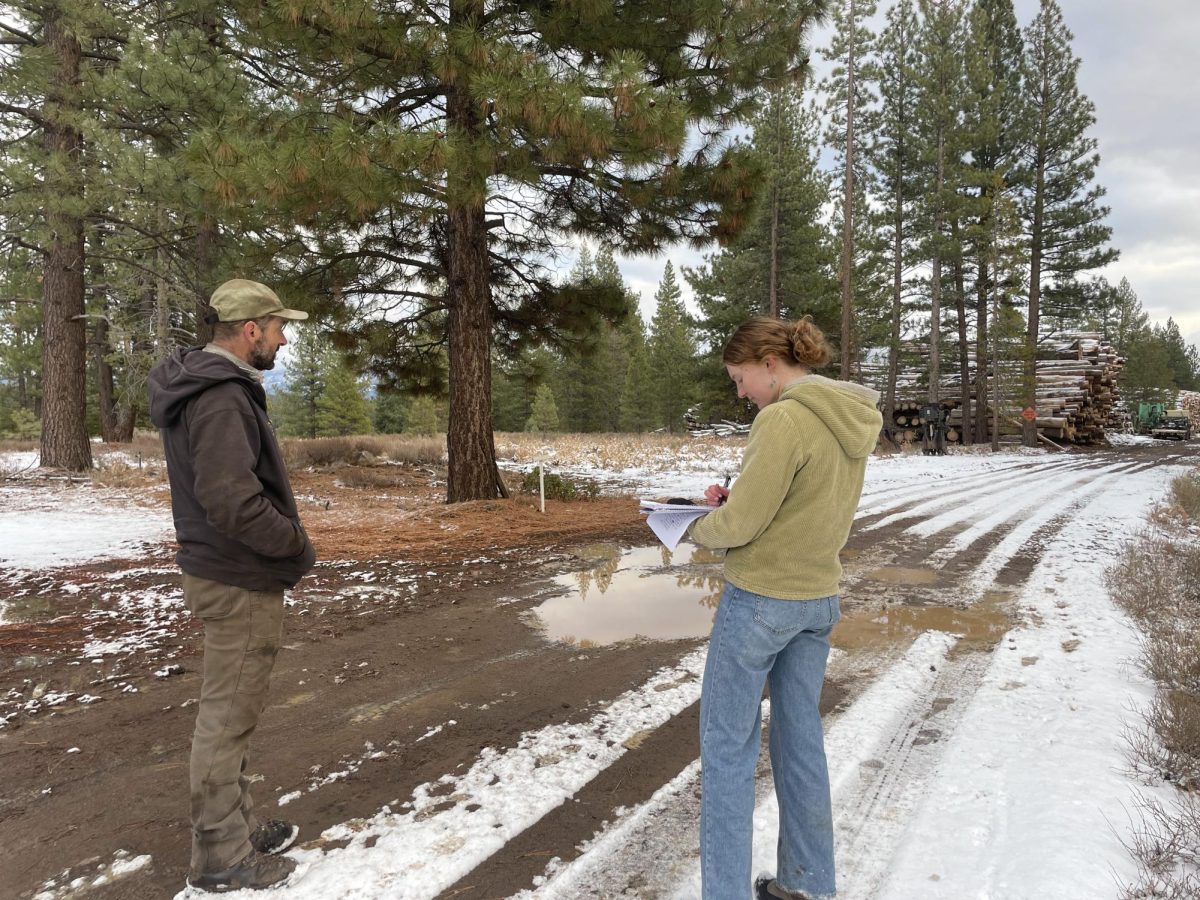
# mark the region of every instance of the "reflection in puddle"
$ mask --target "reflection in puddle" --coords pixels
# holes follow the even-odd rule
[[[902,641],[910,641],[925,631],[938,631],[961,636],[961,640],[955,649],[959,652],[990,647],[1008,631],[1011,625],[1008,613],[1011,597],[1003,592],[988,592],[981,601],[966,609],[930,606],[922,607],[890,605],[881,611],[854,611],[845,613],[831,635],[831,644],[845,650],[875,649]]]
[[[666,640],[706,637],[709,633],[724,584],[720,566],[724,558],[719,554],[696,546],[682,545],[673,552],[660,545],[623,550],[614,544],[596,544],[582,548],[576,553],[589,563],[584,569],[554,579],[567,592],[544,602],[534,611],[549,638],[585,647],[608,644],[635,638]]]

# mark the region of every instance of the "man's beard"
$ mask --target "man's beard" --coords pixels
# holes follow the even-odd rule
[[[268,353],[265,347],[265,340],[261,337],[251,349],[248,362],[254,368],[260,371],[271,370],[274,366],[278,347]]]

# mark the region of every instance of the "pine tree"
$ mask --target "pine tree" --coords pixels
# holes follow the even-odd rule
[[[987,262],[1000,252],[991,243],[999,232],[993,220],[999,193],[1020,185],[1019,159],[1026,137],[1026,116],[1021,75],[1022,44],[1011,0],[976,0],[968,15],[964,57],[967,91],[963,106],[965,135],[971,164],[963,170],[963,182],[969,194],[968,223],[963,236],[969,241],[976,267],[974,291],[976,302],[976,400],[985,397],[988,362],[988,323],[989,301],[996,289]],[[988,432],[984,402],[977,402],[974,433],[978,437]]]
[[[679,239],[701,242],[734,234],[748,213],[757,175],[744,151],[728,143],[725,131],[752,113],[760,84],[787,76],[797,66],[805,31],[826,0],[747,0],[734,8],[698,0],[628,4],[486,4],[481,0],[450,0],[445,9],[375,0],[345,0],[339,4],[235,2],[236,44],[254,67],[271,73],[277,83],[270,137],[240,148],[217,172],[250,197],[273,191],[298,214],[300,226],[291,238],[302,279],[327,295],[336,280],[351,304],[386,297],[393,313],[364,326],[379,371],[411,369],[413,330],[442,312],[449,367],[448,499],[454,501],[491,497],[501,490],[489,420],[491,351],[583,332],[622,303],[612,290],[565,290],[545,265],[566,234],[608,239],[621,252],[651,252]]]
[[[646,399],[654,415],[654,425],[673,433],[684,429],[683,417],[694,397],[694,373],[696,348],[691,333],[690,319],[683,304],[682,293],[676,280],[673,265],[668,260],[656,296],[656,311],[651,323],[647,349],[650,377],[650,392]]]
[[[1130,333],[1127,343],[1127,362],[1121,373],[1119,380],[1120,391],[1127,404],[1134,409],[1141,403],[1168,403],[1173,401],[1178,390],[1167,347],[1152,327],[1144,326]]]
[[[656,427],[652,402],[653,380],[651,371],[644,324],[639,314],[623,327],[628,364],[624,382],[621,388],[620,413],[620,430],[626,432],[643,432]]]
[[[554,394],[549,385],[543,384],[537,389],[532,406],[530,416],[526,424],[526,431],[535,432],[557,432],[559,428],[559,416]]]
[[[880,106],[865,117],[868,131],[874,138],[867,148],[867,157],[876,173],[878,190],[883,206],[880,235],[888,244],[891,275],[888,351],[889,364],[884,399],[884,422],[893,422],[901,336],[909,287],[906,280],[914,252],[914,206],[923,182],[919,177],[919,141],[917,130],[919,87],[916,74],[918,21],[912,0],[901,0],[887,12],[887,24],[877,40],[875,75]],[[931,327],[931,366],[936,367],[939,327]],[[940,323],[939,294],[935,289],[930,322]],[[931,374],[931,401],[937,401],[936,381]]]
[[[402,434],[409,412],[409,399],[395,391],[377,391],[372,412],[372,425],[375,432],[381,434]]]
[[[966,311],[963,281],[963,250],[958,223],[962,216],[960,189],[964,137],[962,125],[965,90],[963,60],[965,9],[961,0],[920,0],[921,27],[918,33],[914,77],[920,97],[916,108],[917,172],[923,184],[917,198],[917,228],[921,236],[921,256],[930,263],[930,351],[929,388],[931,401],[936,399],[942,368],[940,341],[943,301],[949,291],[954,300],[958,329],[958,365],[961,383],[961,406],[964,416],[964,439],[969,442],[971,417]]]
[[[1094,104],[1079,91],[1076,78],[1080,62],[1071,49],[1073,36],[1066,26],[1056,0],[1041,0],[1040,12],[1025,33],[1024,79],[1031,136],[1024,153],[1027,189],[1024,206],[1030,258],[1026,382],[1031,386],[1024,405],[1034,407],[1036,351],[1040,334],[1043,281],[1050,282],[1058,305],[1069,295],[1079,274],[1114,262],[1118,253],[1107,245],[1112,229],[1102,222],[1109,210],[1098,203],[1106,191],[1094,181],[1099,158],[1096,140],[1087,134],[1095,120]],[[1027,421],[1023,433],[1025,446],[1037,446],[1036,423]]]
[[[280,431],[285,435],[310,438],[318,436],[321,432],[319,423],[320,399],[326,390],[333,359],[333,353],[328,336],[315,326],[300,326],[290,344],[292,348],[288,364],[284,395],[281,399],[277,415]]]
[[[438,434],[441,430],[437,403],[431,395],[423,394],[414,398],[409,407],[404,429],[405,433],[429,436]]]
[[[795,90],[786,86],[773,89],[764,108],[754,120],[753,152],[761,158],[764,171],[763,196],[756,214],[744,231],[725,248],[708,256],[701,267],[683,270],[701,312],[698,328],[705,351],[698,374],[702,415],[712,418],[736,418],[745,414],[745,406],[734,397],[720,356],[735,329],[750,316],[773,314],[790,320],[808,314],[830,335],[839,328],[840,300],[836,277],[837,253],[826,222],[825,207],[831,203],[829,179],[818,167],[818,122],[814,110],[803,106]]]
[[[371,432],[371,420],[368,405],[358,378],[349,366],[335,353],[331,353],[328,367],[326,371],[324,388],[317,399],[315,421],[317,436],[345,436]]]
[[[859,251],[855,215],[865,209],[869,175],[863,154],[870,138],[863,127],[861,116],[873,99],[869,86],[875,75],[869,60],[876,39],[867,24],[876,11],[875,0],[843,0],[834,7],[832,19],[834,29],[829,46],[821,54],[835,65],[831,75],[821,86],[828,98],[826,106],[830,119],[827,142],[834,150],[839,172],[837,191],[840,205],[841,249],[839,277],[841,291],[840,376],[843,380],[850,378],[853,359],[858,349],[854,344],[855,303],[858,298],[855,268]]]

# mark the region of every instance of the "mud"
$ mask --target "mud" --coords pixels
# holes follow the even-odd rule
[[[525,731],[582,720],[704,641],[720,590],[719,557],[686,548],[673,556],[654,546],[631,498],[549,506],[543,517],[530,499],[446,507],[439,502],[438,473],[415,468],[393,474],[387,486],[347,487],[344,481],[310,474],[297,480],[306,518],[324,564],[292,594],[269,707],[252,742],[251,772],[262,777],[255,794],[263,814],[284,815],[301,826],[303,838],[409,797],[415,787],[472,764],[483,747],[513,747]],[[144,558],[11,578],[0,585],[10,619],[0,629],[0,815],[0,898],[28,897],[64,873],[111,872],[118,851],[125,854],[121,878],[78,895],[99,898],[162,898],[182,888],[188,855],[187,760],[200,667],[197,626],[180,608],[169,547]],[[923,539],[904,532],[938,511],[907,512],[928,496],[864,518],[844,553],[843,619],[832,638],[845,659],[823,697],[828,711],[843,707],[922,632],[933,629],[958,635],[960,651],[971,657],[995,647],[1018,615],[1011,599],[1035,565],[1044,544],[1070,519],[1070,507],[1032,531],[973,605],[964,600],[977,567],[1024,519],[1000,523],[943,560],[934,556],[972,524],[967,520]],[[569,861],[615,810],[643,802],[697,757],[695,706],[650,734],[557,811],[519,836],[442,896],[504,897],[529,886],[552,856]],[[1072,457],[1084,480],[1104,465],[1150,466],[1196,457],[1173,446],[1166,451]],[[924,745],[941,737],[932,723],[916,738]],[[954,706],[949,697],[930,699],[933,710]],[[89,656],[104,645],[124,648]],[[149,597],[148,612],[132,602]]]

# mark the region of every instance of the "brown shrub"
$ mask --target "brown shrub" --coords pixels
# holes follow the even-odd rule
[[[1143,632],[1143,646],[1139,664],[1156,685],[1156,695],[1144,717],[1144,727],[1126,733],[1127,753],[1133,772],[1174,784],[1180,791],[1174,804],[1144,799],[1132,839],[1126,845],[1138,864],[1137,882],[1122,886],[1122,898],[1192,898],[1200,896],[1200,760],[1200,543],[1186,525],[1200,514],[1200,482],[1191,474],[1173,481],[1168,506],[1157,508],[1150,518],[1158,527],[1141,534],[1124,547],[1114,567],[1108,573],[1108,587],[1115,601],[1132,617]]]

